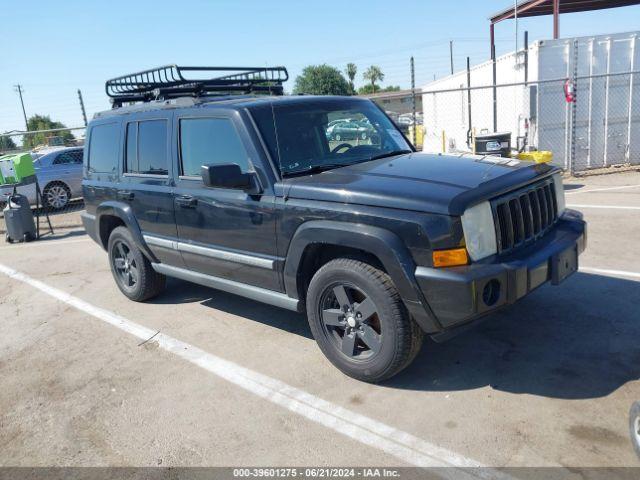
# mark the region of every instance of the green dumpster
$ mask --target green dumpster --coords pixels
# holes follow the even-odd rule
[[[18,154],[13,157],[13,164],[15,173],[16,183],[23,183],[31,182],[35,181],[35,171],[32,157],[30,153],[24,153],[22,154]]]
[[[30,183],[35,181],[35,170],[33,164],[33,160],[30,153],[22,153],[24,154],[6,155],[0,158],[0,184]]]
[[[7,155],[0,158],[0,184],[11,184],[16,183],[15,176],[15,172],[13,164],[13,159],[14,155]]]

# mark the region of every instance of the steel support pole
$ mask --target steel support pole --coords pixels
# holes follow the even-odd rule
[[[553,0],[553,38],[558,40],[559,36],[559,6],[560,0]]]
[[[417,134],[416,111],[416,105],[415,82],[415,76],[414,59],[413,55],[410,59],[411,75],[412,102],[412,110],[413,132],[413,144],[415,148],[417,141]]]
[[[495,24],[491,22],[490,27],[490,31],[491,55],[493,75],[493,129],[495,133],[497,130],[497,90],[496,86],[497,80],[496,64],[495,41]]]

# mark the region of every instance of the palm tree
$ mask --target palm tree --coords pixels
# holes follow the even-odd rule
[[[364,79],[370,81],[372,88],[374,94],[376,87],[376,82],[380,81],[381,82],[384,78],[384,74],[379,67],[374,65],[369,67],[364,73],[363,76]]]
[[[354,82],[357,72],[357,66],[353,63],[348,63],[346,66],[345,72],[348,78],[349,78],[349,82],[352,93],[352,94],[355,93],[355,87]]]

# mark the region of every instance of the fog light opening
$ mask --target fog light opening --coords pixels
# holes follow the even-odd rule
[[[500,282],[496,279],[492,279],[486,283],[483,289],[482,298],[485,305],[490,307],[496,304],[500,296],[500,292],[501,286]]]

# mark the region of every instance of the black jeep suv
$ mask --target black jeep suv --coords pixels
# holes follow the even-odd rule
[[[429,155],[418,153],[386,115],[372,102],[361,98],[264,95],[254,93],[273,92],[279,82],[259,83],[253,78],[229,74],[208,83],[176,82],[163,89],[153,83],[110,81],[115,109],[97,114],[88,127],[83,185],[86,209],[82,220],[90,236],[107,250],[112,273],[120,290],[131,300],[144,301],[161,293],[168,275],[306,314],[317,344],[332,363],[349,376],[373,382],[389,378],[411,363],[420,349],[424,333],[441,340],[484,315],[515,302],[549,280],[556,285],[577,269],[577,257],[585,248],[586,229],[580,213],[565,209],[562,182],[558,168],[494,157]],[[330,123],[342,119],[369,123],[376,135],[335,142],[327,132]],[[233,87],[253,95],[227,95]]]

